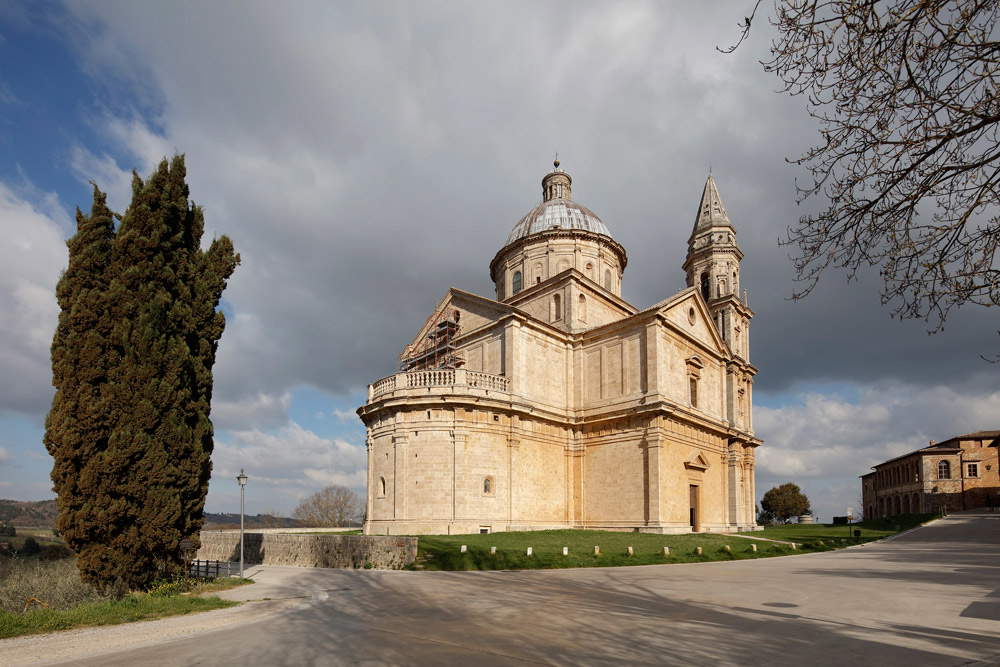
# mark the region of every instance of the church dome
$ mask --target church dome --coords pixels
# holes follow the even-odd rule
[[[554,170],[545,176],[542,182],[543,202],[534,208],[515,225],[507,240],[506,246],[534,234],[552,230],[583,230],[611,237],[609,230],[596,214],[571,199],[572,177],[560,168],[558,158],[554,163]]]
[[[569,199],[560,198],[546,201],[535,207],[515,225],[507,240],[508,245],[518,240],[537,233],[554,229],[571,230],[584,230],[611,237],[608,229],[598,216],[585,207]]]

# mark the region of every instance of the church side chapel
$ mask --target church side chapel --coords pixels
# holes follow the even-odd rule
[[[742,531],[755,529],[754,450],[763,443],[753,435],[752,386],[757,369],[749,361],[749,326],[753,313],[740,293],[740,266],[743,256],[713,176],[707,177],[684,260],[687,288],[642,311],[620,297],[627,254],[598,216],[572,199],[572,179],[557,162],[542,181],[543,201],[520,220],[490,264],[495,300],[451,288],[401,355],[400,372],[370,384],[367,403],[357,411],[367,428],[368,490],[365,534],[454,534],[570,528],[669,533]]]

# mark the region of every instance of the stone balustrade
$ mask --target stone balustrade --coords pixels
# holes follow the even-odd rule
[[[437,369],[398,373],[381,379],[369,385],[368,400],[370,401],[398,390],[443,387],[450,387],[458,391],[468,388],[505,392],[510,392],[510,381],[508,377],[461,369]]]

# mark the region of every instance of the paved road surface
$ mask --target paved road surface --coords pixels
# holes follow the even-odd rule
[[[127,650],[108,654],[118,646],[107,628],[47,638],[43,650],[21,640],[0,641],[0,663],[23,660],[45,655],[79,665],[313,665],[473,664],[477,667],[512,664],[845,665],[1000,665],[1000,514],[970,513],[950,517],[890,541],[835,552],[751,561],[614,568],[509,572],[401,572],[262,568],[254,575],[260,583],[226,593],[229,598],[251,600],[227,621],[211,621],[218,612],[142,624],[156,631]],[[168,620],[220,628],[173,640]],[[240,614],[256,615],[242,622]]]

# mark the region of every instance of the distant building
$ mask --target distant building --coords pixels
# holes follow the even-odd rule
[[[660,533],[719,532],[755,529],[755,449],[761,444],[752,427],[752,383],[757,370],[749,361],[750,308],[739,290],[742,253],[713,177],[709,176],[696,212],[683,269],[688,287],[643,310],[620,297],[626,252],[595,213],[572,200],[571,177],[557,164],[542,180],[543,201],[519,221],[489,267],[497,298],[489,299],[451,288],[401,356],[401,371],[369,385],[368,401],[357,411],[367,427],[368,491],[365,534],[468,533],[574,527]],[[469,210],[481,234],[488,211]],[[681,249],[661,248],[664,259]],[[461,238],[448,241],[461,253]]]
[[[960,435],[939,443],[932,441],[928,446],[876,465],[871,472],[861,476],[865,518],[873,518],[902,514],[967,509],[997,504],[1000,493],[1000,467],[997,462],[1000,449],[1000,429]]]

